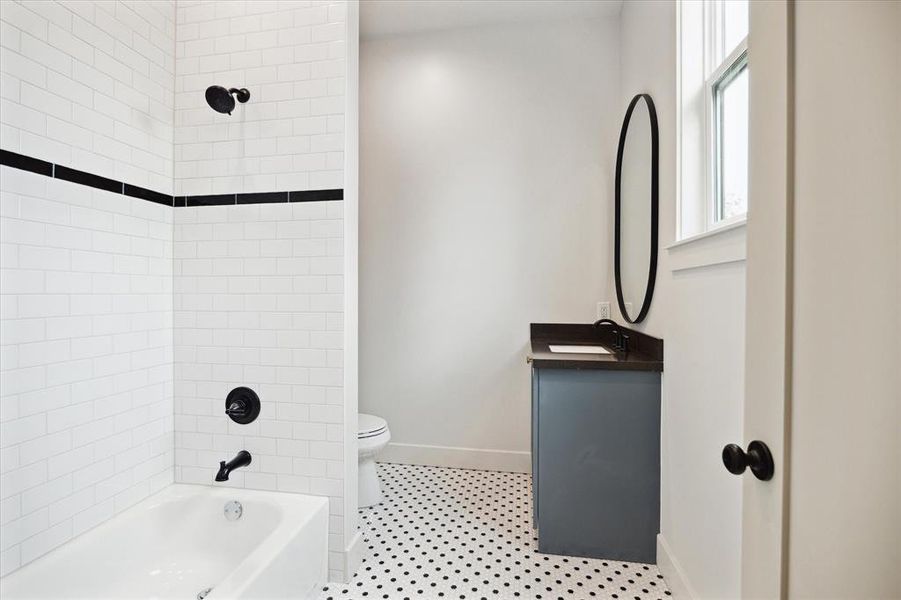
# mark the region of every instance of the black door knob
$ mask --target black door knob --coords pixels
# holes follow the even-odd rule
[[[755,439],[749,444],[747,453],[741,447],[735,444],[727,444],[722,451],[722,460],[727,470],[731,473],[738,475],[743,474],[746,468],[750,468],[754,476],[763,481],[769,481],[774,475],[774,464],[771,452],[765,443]]]

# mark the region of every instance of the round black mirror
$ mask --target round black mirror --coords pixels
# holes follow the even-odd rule
[[[657,265],[659,209],[658,204],[658,159],[659,147],[657,115],[652,98],[647,94],[638,94],[630,102],[622,125],[617,154],[615,185],[615,280],[618,304],[623,318],[630,323],[638,323],[647,316],[653,294]]]

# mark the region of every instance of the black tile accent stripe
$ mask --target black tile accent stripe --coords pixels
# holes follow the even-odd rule
[[[123,191],[124,194],[133,197],[169,206],[173,206],[173,196],[168,195],[141,187],[135,186],[125,183]]]
[[[295,191],[289,192],[289,196],[290,202],[332,201],[337,200],[343,200],[343,189],[325,189],[321,190],[315,190]]]
[[[241,193],[237,194],[237,204],[277,203],[284,202],[288,202],[289,192],[265,192],[261,193]]]
[[[0,164],[53,178],[59,179],[172,207],[188,207],[290,202],[333,201],[343,200],[343,189],[328,189],[276,192],[262,192],[227,194],[180,196],[174,196],[56,164],[6,150],[0,149]]]
[[[219,195],[202,195],[186,196],[186,206],[190,207],[199,206],[236,205],[235,194],[221,194]]]
[[[123,182],[113,180],[101,176],[62,166],[57,164],[54,168],[54,177],[76,183],[116,193],[122,194],[124,185]]]
[[[16,168],[51,177],[53,176],[53,164],[48,162],[37,159],[5,150],[0,150],[0,164]]]

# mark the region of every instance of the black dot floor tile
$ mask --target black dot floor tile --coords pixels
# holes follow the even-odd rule
[[[390,464],[377,465],[385,500],[375,507],[359,511],[365,549],[362,565],[349,583],[327,584],[317,600],[483,600],[488,599],[585,600],[595,598],[629,600],[665,600],[671,595],[656,566],[538,553],[535,535],[531,525],[531,480],[527,474]]]

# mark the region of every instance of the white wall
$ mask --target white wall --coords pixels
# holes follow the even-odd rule
[[[811,2],[797,5],[796,124],[795,352],[793,401],[789,584],[790,597],[824,598],[895,597],[899,588],[899,484],[898,343],[901,272],[899,265],[899,130],[898,114],[901,13],[893,3]],[[668,551],[658,558],[673,592],[702,599],[739,596],[741,481],[726,474],[718,460],[723,443],[741,439],[741,381],[744,268],[740,261],[701,269],[672,270],[686,264],[701,262],[707,249],[696,248],[661,251],[657,293],[648,319],[640,328],[663,336],[667,344],[663,391],[662,532]],[[675,232],[672,117],[663,116],[674,107],[673,17],[671,4],[625,3],[623,10],[623,107],[633,91],[650,91],[658,100],[661,129],[661,243],[665,248]],[[847,339],[865,339],[866,352],[837,352]],[[827,85],[833,92],[827,99],[821,92]]]
[[[0,574],[7,574],[172,482],[172,208],[6,167],[0,170],[0,409]]]
[[[526,364],[530,322],[584,322],[594,317],[596,301],[610,297],[607,283],[612,263],[612,168],[618,132],[618,27],[615,19],[459,30],[364,40],[361,51],[360,409],[387,418],[393,436],[388,459],[528,470],[530,373]]]
[[[330,496],[330,580],[344,578],[345,513],[356,526],[356,511],[345,512],[343,356],[343,202],[318,202],[177,209],[175,234],[176,324],[176,479],[208,484],[219,462],[246,447],[256,458],[247,471],[233,474],[233,485]],[[345,2],[234,0],[178,3],[176,82],[175,194],[263,192],[343,187],[345,90]],[[259,421],[246,427],[232,424],[222,414],[225,395],[239,384],[258,390],[264,407]],[[250,89],[250,102],[237,105],[232,115],[216,114],[204,101],[204,89],[213,84]]]
[[[901,4],[876,2],[803,2],[796,5],[795,130],[795,277],[793,389],[791,438],[789,595],[793,598],[897,598],[901,590],[901,430],[900,336],[901,328],[901,256],[901,117]]]
[[[660,142],[660,248],[655,294],[647,319],[635,328],[665,339],[665,366],[662,384],[661,512],[661,537],[669,551],[657,557],[669,585],[679,594],[702,598],[736,598],[740,595],[741,480],[725,471],[720,460],[721,447],[742,438],[745,268],[741,260],[709,265],[712,245],[708,241],[667,251],[676,234],[676,20],[675,2],[624,2],[621,18],[621,96],[617,112],[620,120],[634,94],[645,91],[653,96],[658,113]],[[725,234],[743,240],[743,231]]]
[[[0,1],[0,57],[2,76],[0,83],[0,145],[5,149],[165,193],[172,193],[173,155],[173,110],[175,32],[175,1],[94,2],[81,0],[64,2],[49,1]]]
[[[358,0],[353,0],[347,3],[346,18],[347,65],[346,86],[344,190],[344,356],[344,509],[344,532],[345,554],[344,575],[347,580],[356,572],[362,562],[363,548],[363,537],[358,521],[358,450],[357,446],[358,418],[359,364],[359,128],[359,75],[360,5]]]
[[[0,576],[114,515],[172,481],[172,208],[5,167],[0,170],[0,488]],[[164,192],[171,191],[175,8],[173,2],[1,2],[0,7],[0,147]]]
[[[342,188],[343,171],[345,59],[345,2],[329,2],[248,0],[178,1],[176,101],[175,194],[199,194]],[[249,89],[252,98],[245,104],[238,104],[231,116],[214,112],[205,102],[204,90],[211,85]]]
[[[183,208],[175,209],[175,423],[176,481],[211,484],[221,460],[228,460],[244,448],[255,458],[250,466],[232,474],[226,485],[322,495],[330,497],[332,521],[330,530],[333,570],[338,570],[343,560],[342,504],[343,496],[343,351],[342,310],[343,226],[341,201]],[[234,424],[223,414],[227,392],[240,385],[256,390],[261,400],[261,416],[251,425]]]

